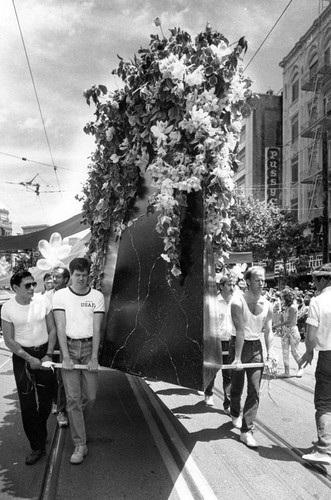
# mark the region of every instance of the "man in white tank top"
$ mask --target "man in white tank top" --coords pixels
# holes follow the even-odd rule
[[[230,361],[236,368],[232,373],[230,401],[230,410],[233,423],[235,427],[241,429],[240,440],[248,446],[254,448],[258,446],[253,436],[254,425],[259,403],[259,394],[263,368],[240,369],[243,363],[263,363],[263,352],[261,340],[263,330],[265,340],[267,356],[269,357],[273,337],[272,328],[272,305],[262,294],[265,281],[265,272],[263,268],[258,266],[253,266],[246,271],[245,278],[247,285],[247,291],[241,296],[233,297],[231,308],[231,313],[236,332],[230,339],[229,352]],[[247,395],[244,405],[243,414],[241,418],[241,398],[243,391],[245,379],[245,372],[247,377]]]

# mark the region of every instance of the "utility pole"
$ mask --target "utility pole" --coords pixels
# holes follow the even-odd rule
[[[329,263],[329,222],[328,191],[329,184],[328,173],[328,133],[327,129],[322,131],[322,186],[323,208],[323,238],[322,242],[323,256],[323,263]]]

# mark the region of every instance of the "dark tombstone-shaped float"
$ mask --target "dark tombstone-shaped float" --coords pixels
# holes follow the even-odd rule
[[[169,279],[169,269],[161,256],[163,249],[163,241],[155,229],[157,214],[146,214],[147,197],[137,203],[138,216],[134,224],[125,230],[118,245],[110,237],[106,262],[104,283],[109,283],[104,288],[109,294],[109,305],[100,361],[102,365],[133,374],[163,381],[199,390],[203,390],[215,374],[221,362],[221,355],[217,350],[216,323],[216,290],[212,251],[204,237],[203,204],[202,195],[194,193],[188,196],[188,207],[183,215],[182,246],[182,277]]]

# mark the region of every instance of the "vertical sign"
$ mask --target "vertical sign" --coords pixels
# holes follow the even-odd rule
[[[276,147],[266,147],[265,150],[265,199],[267,204],[272,202],[279,205],[280,199],[280,184],[281,162],[281,149]]]

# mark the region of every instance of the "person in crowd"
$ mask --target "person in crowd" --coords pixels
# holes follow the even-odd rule
[[[5,344],[13,354],[13,368],[20,404],[23,427],[31,447],[31,451],[24,462],[28,465],[34,465],[45,453],[45,446],[47,435],[47,420],[51,411],[52,399],[53,375],[52,370],[42,369],[42,361],[50,361],[56,341],[56,331],[50,302],[45,295],[33,293],[37,284],[29,271],[25,270],[16,273],[10,278],[10,284],[16,295],[3,305],[1,312],[2,326]]]
[[[241,368],[242,363],[263,363],[263,351],[261,339],[263,330],[265,339],[267,359],[269,358],[273,335],[272,330],[272,304],[261,295],[265,281],[265,272],[263,268],[258,266],[254,266],[246,270],[245,277],[247,289],[243,296],[237,296],[232,299],[231,308],[232,319],[235,327],[236,335],[231,337],[229,347],[230,362],[234,365],[231,381],[230,402],[230,411],[234,427],[241,429],[240,440],[249,447],[256,448],[258,445],[253,435],[255,420],[259,404],[259,394],[263,368]],[[247,378],[247,395],[244,405],[243,414],[241,418],[241,399],[244,387],[245,373]]]
[[[223,364],[228,364],[229,339],[233,331],[230,302],[234,292],[234,287],[235,283],[232,277],[230,276],[222,276],[218,284],[219,292],[218,296],[219,318],[219,333],[221,341],[222,352],[228,353],[222,355]],[[223,391],[224,395],[223,406],[225,413],[230,414],[230,397],[231,375],[231,370],[222,370],[223,386]],[[205,390],[205,404],[209,406],[214,406],[213,395],[214,386],[216,375]]]
[[[86,444],[86,427],[85,422],[96,399],[98,375],[98,356],[101,326],[105,307],[102,293],[90,287],[88,282],[89,278],[90,265],[88,260],[84,258],[76,258],[69,263],[71,278],[71,285],[58,291],[53,296],[53,307],[62,359],[62,376],[65,388],[67,404],[67,411],[69,418],[72,441],[75,447],[69,463],[76,464],[81,464],[88,452]],[[74,369],[75,364],[87,365],[87,370]]]
[[[318,295],[312,298],[310,303],[307,321],[306,350],[300,361],[300,366],[304,367],[312,363],[315,348],[318,352],[318,357],[315,376],[316,381],[314,398],[316,414],[315,415],[318,439],[315,450],[301,457],[309,462],[322,464],[331,465],[331,305],[331,263],[321,266],[312,272],[312,277],[317,289]]]
[[[286,378],[290,377],[290,372],[289,351],[291,347],[291,353],[298,365],[298,370],[296,375],[299,379],[303,374],[303,370],[299,367],[300,355],[298,347],[300,343],[300,336],[297,325],[298,306],[295,299],[296,295],[293,289],[289,288],[285,288],[282,293],[282,298],[284,305],[283,321],[273,326],[275,329],[283,327],[281,337],[283,361],[284,365],[284,373],[278,376],[281,378]]]
[[[52,276],[52,274],[50,273],[45,273],[44,277],[43,275],[43,279],[44,291],[41,293],[45,293],[48,291],[53,289],[54,287]]]
[[[62,378],[61,370],[57,369],[54,374],[54,387],[55,387],[53,404],[55,407],[55,412],[57,415],[57,420],[59,427],[66,427],[69,423],[66,408],[66,399],[64,386]],[[66,287],[69,281],[70,277],[70,273],[68,269],[64,266],[58,266],[52,269],[52,275],[54,288],[47,292],[46,291],[46,295],[49,299],[53,307],[53,299],[55,292]],[[56,355],[55,363],[60,361],[60,360],[58,355]],[[59,348],[58,340],[55,349],[58,350]]]
[[[282,313],[282,306],[281,301],[280,294],[281,293],[277,292],[272,295],[270,300],[272,304],[273,308],[272,324],[274,325],[279,323],[281,321]]]
[[[300,308],[298,308],[298,315],[297,324],[299,331],[301,342],[304,342],[306,334],[306,321],[308,317],[308,313],[310,301],[310,297],[311,296],[307,295],[301,299],[302,303]]]

